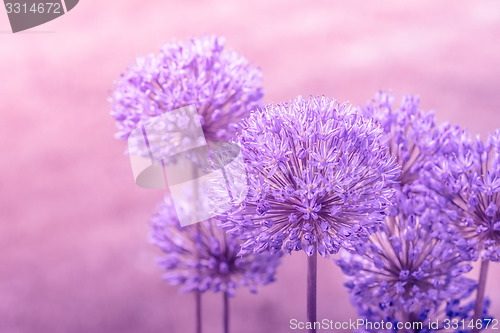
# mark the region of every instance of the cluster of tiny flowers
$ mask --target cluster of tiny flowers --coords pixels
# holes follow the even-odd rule
[[[379,312],[368,310],[369,315],[364,316],[365,323],[361,329],[354,330],[355,333],[439,333],[447,333],[451,332],[456,333],[469,333],[473,332],[473,327],[477,327],[479,332],[483,331],[488,326],[492,327],[492,317],[487,314],[491,302],[487,299],[484,303],[484,309],[482,319],[474,320],[474,301],[464,301],[458,298],[454,298],[442,304],[437,310],[431,311],[422,310],[419,315],[414,318],[410,321],[400,321],[399,319],[387,318],[382,318]],[[378,327],[377,328],[377,324],[382,324]]]
[[[222,227],[245,241],[240,253],[279,252],[283,247],[287,252],[304,250],[310,257],[316,251],[323,256],[336,253],[343,247],[353,251],[361,250],[363,244],[383,220],[394,193],[393,186],[399,175],[399,169],[393,158],[388,154],[388,149],[380,144],[381,129],[375,122],[352,111],[349,106],[324,97],[305,99],[300,97],[287,103],[271,105],[253,112],[243,123],[242,133],[237,137],[246,165],[248,181],[248,194],[243,202],[223,217]]]
[[[227,292],[230,296],[234,295],[235,289],[239,286],[247,286],[251,292],[256,292],[257,285],[265,285],[274,281],[277,267],[280,263],[280,253],[274,255],[268,254],[254,254],[246,256],[237,256],[241,243],[237,238],[227,234],[217,226],[217,221],[212,219],[184,227],[180,226],[173,203],[170,197],[166,196],[162,202],[158,211],[152,218],[152,242],[164,252],[164,256],[159,260],[160,267],[166,271],[163,277],[169,284],[181,286],[180,292],[200,291]]]
[[[417,96],[407,95],[403,95],[399,109],[393,105],[397,97],[389,92],[379,91],[375,97],[367,102],[365,107],[360,108],[362,113],[375,119],[382,127],[384,132],[383,141],[389,146],[391,154],[395,156],[399,165],[401,166],[401,174],[398,180],[402,186],[413,184],[419,177],[419,172],[440,147],[440,143],[435,134],[435,118],[433,112],[425,112],[419,108],[420,101]]]
[[[442,210],[446,212],[451,222],[459,229],[466,239],[472,239],[477,240],[483,260],[500,261],[500,131],[488,136],[484,142],[478,137],[473,140],[468,132],[457,127],[450,127],[446,132],[450,139],[454,141],[453,148],[449,153],[440,156],[422,179],[427,180],[427,186],[441,195],[440,202]]]
[[[190,40],[186,42],[177,42],[164,45],[161,49],[159,55],[151,55],[139,58],[119,79],[112,94],[112,117],[116,120],[119,130],[117,137],[125,140],[140,122],[179,108],[193,105],[198,112],[205,136],[209,141],[226,141],[238,130],[238,122],[249,114],[252,109],[259,106],[263,93],[261,86],[261,71],[251,66],[247,60],[235,52],[224,49],[224,39],[211,36]]]
[[[346,286],[350,294],[351,301],[362,318],[372,322],[384,321],[393,323],[395,328],[397,323],[420,322],[426,327],[429,319],[473,319],[474,303],[464,302],[476,288],[477,282],[462,276],[473,268],[468,262],[477,259],[477,254],[473,244],[464,239],[457,229],[448,225],[448,220],[441,211],[418,204],[418,196],[409,191],[404,193],[399,189],[396,193],[396,201],[379,232],[372,235],[366,245],[364,255],[346,252],[337,262],[348,279]]]

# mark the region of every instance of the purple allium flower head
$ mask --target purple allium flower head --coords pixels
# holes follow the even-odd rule
[[[163,277],[170,285],[181,285],[181,292],[199,291],[228,292],[232,297],[237,286],[247,286],[251,292],[256,292],[257,286],[273,282],[277,266],[279,265],[281,253],[275,254],[255,254],[244,256],[237,256],[241,242],[236,238],[227,234],[217,226],[217,220],[211,219],[185,227],[180,226],[171,197],[167,196],[161,203],[159,210],[152,218],[152,242],[164,252],[164,256],[159,260],[159,266],[168,272]]]
[[[395,156],[402,169],[399,179],[402,186],[412,184],[419,178],[419,172],[432,155],[439,149],[438,141],[435,138],[435,118],[433,112],[425,112],[419,108],[420,101],[417,96],[407,95],[403,95],[399,108],[394,106],[396,96],[389,92],[379,91],[373,99],[368,101],[361,111],[366,115],[372,117],[381,124],[384,131],[383,139],[389,147],[391,154]]]
[[[227,141],[238,128],[237,123],[254,108],[259,106],[263,93],[261,86],[261,71],[250,65],[246,59],[235,52],[224,49],[224,39],[213,36],[199,38],[194,38],[186,42],[176,42],[167,44],[162,47],[159,54],[138,58],[136,64],[130,67],[119,79],[112,94],[112,116],[116,120],[119,131],[116,137],[126,139],[139,122],[188,105],[194,105],[198,111],[205,136],[210,141]]]
[[[405,193],[397,189],[396,196],[396,204],[379,231],[372,235],[366,245],[366,251],[364,255],[353,253],[344,253],[341,259],[336,261],[348,279],[346,286],[350,294],[351,301],[362,318],[373,322],[388,321],[393,323],[400,322],[422,322],[426,325],[427,319],[464,318],[472,319],[474,304],[468,303],[468,298],[476,288],[477,282],[462,276],[473,268],[467,263],[477,257],[474,244],[463,239],[457,229],[449,225],[439,210],[428,209],[421,213],[415,213],[417,195],[409,191]],[[367,330],[371,332],[378,332],[382,330]],[[393,332],[391,329],[383,332]],[[414,332],[411,330],[400,332]]]
[[[320,255],[324,256],[338,252],[341,246],[353,251],[363,251],[364,243],[382,220],[393,195],[393,185],[399,174],[399,169],[393,158],[388,153],[388,148],[380,145],[381,128],[370,119],[352,112],[349,106],[324,97],[305,99],[300,97],[287,103],[272,105],[256,111],[242,124],[243,129],[237,140],[242,149],[242,153],[246,162],[249,190],[245,200],[236,208],[223,217],[222,226],[245,241],[240,254],[256,253],[265,251],[278,252],[284,247],[288,253],[303,250],[310,256],[317,250]]]
[[[472,333],[472,327],[480,327],[479,332],[484,331],[487,326],[493,327],[495,322],[488,312],[490,305],[490,300],[486,299],[484,302],[483,312],[481,320],[475,320],[473,315],[474,311],[474,301],[453,298],[446,302],[443,302],[439,308],[433,311],[423,310],[417,315],[415,315],[408,321],[403,321],[397,315],[395,318],[389,317],[382,317],[379,311],[374,311],[367,306],[365,307],[367,312],[360,318],[363,322],[360,329],[355,329],[354,333],[451,333]],[[381,326],[376,326],[382,324]]]
[[[468,132],[457,127],[447,127],[444,136],[449,138],[451,149],[447,154],[443,154],[437,159],[433,168],[422,178],[428,181],[427,185],[442,196],[441,203],[442,210],[446,212],[453,223],[459,229],[466,239],[477,239],[483,260],[500,261],[500,129],[483,141],[478,137],[473,140]]]

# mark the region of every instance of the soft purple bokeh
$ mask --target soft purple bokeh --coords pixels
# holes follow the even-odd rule
[[[301,1],[183,1],[86,1],[81,2],[67,15],[27,32],[12,35],[5,12],[0,9],[0,92],[0,147],[4,155],[0,162],[0,238],[2,270],[0,274],[0,333],[160,332],[188,332],[194,328],[192,320],[193,300],[161,281],[154,259],[159,253],[147,241],[149,217],[163,193],[135,187],[124,143],[113,139],[115,128],[107,99],[118,75],[139,55],[156,52],[158,46],[175,38],[184,39],[209,33],[225,36],[229,45],[262,69],[267,102],[281,102],[295,97],[321,94],[358,105],[382,88],[390,88],[399,93],[415,93],[420,95],[423,110],[435,109],[438,121],[448,120],[470,128],[472,132],[483,136],[500,126],[500,56],[500,2],[493,0],[479,2],[433,1]],[[285,258],[277,276],[278,282],[263,288],[258,296],[242,293],[232,300],[232,327],[236,333],[287,332],[290,318],[305,320],[303,305],[305,298],[305,254]],[[318,318],[341,320],[355,319],[356,315],[343,288],[340,270],[326,260],[319,267]],[[222,331],[221,298],[206,297],[204,319],[207,333]],[[500,316],[500,293],[493,282],[500,274],[500,265],[492,265],[487,292],[493,299],[490,314]]]

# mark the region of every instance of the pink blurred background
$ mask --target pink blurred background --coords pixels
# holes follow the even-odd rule
[[[450,120],[482,135],[500,126],[500,2],[489,0],[473,2],[441,1],[262,1],[147,1],[131,0],[109,1],[83,0],[69,14],[27,32],[11,34],[5,10],[0,10],[0,148],[4,154],[0,161],[0,332],[12,333],[149,332],[193,332],[193,297],[179,293],[162,281],[155,260],[159,253],[148,241],[149,227],[147,222],[163,192],[140,189],[134,185],[124,143],[113,138],[115,130],[107,100],[114,81],[136,56],[156,52],[164,42],[212,33],[227,37],[227,46],[240,52],[263,70],[266,101],[279,102],[300,95],[322,94],[355,104],[362,103],[381,88],[390,88],[399,93],[419,93],[424,108],[436,110],[439,121]],[[260,289],[258,297],[240,289],[232,304],[232,330],[239,333],[288,332],[290,318],[305,320],[305,259],[303,254],[286,257],[278,275],[278,283]],[[319,268],[318,317],[341,321],[357,318],[343,289],[339,269],[327,260],[321,260]],[[206,333],[221,331],[221,296],[211,295],[205,298],[204,324]],[[500,293],[497,289],[500,265],[492,265],[487,292],[493,299],[491,313],[500,317]]]

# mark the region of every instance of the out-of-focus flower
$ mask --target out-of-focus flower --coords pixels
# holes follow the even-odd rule
[[[442,154],[433,167],[429,167],[422,179],[426,180],[428,186],[440,195],[439,201],[442,210],[446,212],[449,218],[457,227],[465,238],[477,240],[484,260],[500,261],[500,131],[488,136],[484,143],[479,137],[471,139],[470,133],[457,127],[450,127],[445,134],[452,143],[453,149],[446,154]]]
[[[403,95],[399,108],[394,106],[396,96],[389,92],[379,91],[372,100],[367,101],[366,106],[361,108],[361,112],[366,115],[372,117],[381,124],[384,132],[382,139],[389,146],[391,154],[395,156],[398,163],[402,168],[399,180],[402,186],[412,184],[419,178],[419,172],[427,161],[435,155],[436,151],[440,149],[440,142],[436,140],[435,131],[435,118],[433,112],[426,112],[419,109],[420,101],[417,96],[407,95]]]
[[[258,285],[265,285],[274,281],[276,269],[280,262],[280,254],[255,254],[244,256],[237,256],[241,242],[236,238],[227,234],[217,226],[217,221],[213,219],[181,228],[171,198],[167,195],[161,203],[159,210],[152,218],[152,242],[164,252],[164,256],[159,260],[159,266],[168,272],[163,277],[169,284],[181,286],[180,292],[200,291],[227,292],[232,297],[237,286],[246,286],[254,293]]]
[[[411,192],[404,193],[398,189],[396,196],[396,202],[380,231],[372,235],[366,246],[366,254],[345,253],[341,259],[336,261],[348,279],[346,286],[350,294],[350,299],[362,318],[371,322],[390,322],[395,329],[397,323],[421,323],[426,330],[393,330],[367,329],[360,332],[431,332],[427,321],[439,319],[441,330],[445,319],[471,320],[473,316],[474,304],[468,298],[476,288],[477,282],[462,276],[473,268],[468,262],[477,258],[474,242],[465,240],[455,227],[449,225],[447,220],[439,210],[430,208],[420,212],[415,211],[416,204],[414,199],[418,196]]]
[[[393,196],[392,186],[399,175],[399,168],[385,146],[380,145],[381,128],[371,119],[352,112],[349,106],[324,97],[305,99],[300,97],[287,103],[272,105],[256,111],[242,124],[243,129],[237,140],[241,147],[247,170],[249,190],[244,201],[222,218],[224,228],[245,241],[240,254],[280,251],[284,246],[287,252],[304,250],[310,257],[316,250],[322,256],[335,253],[342,247],[355,251],[363,251],[363,244],[383,219]]]
[[[235,52],[224,49],[224,40],[213,36],[199,38],[194,38],[186,42],[176,42],[167,44],[162,47],[159,54],[138,58],[136,64],[130,67],[119,79],[112,94],[112,117],[116,120],[119,130],[117,138],[127,139],[132,130],[136,128],[139,122],[185,106],[194,105],[197,109],[206,139],[210,141],[227,141],[238,128],[238,122],[254,108],[259,107],[263,92],[261,85],[261,71],[250,65],[246,59]]]

